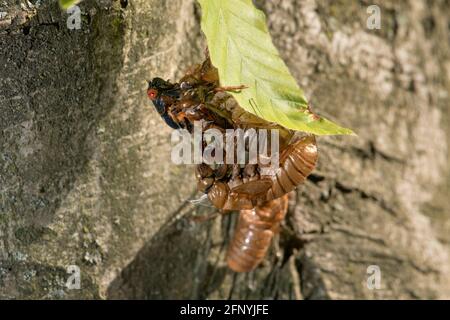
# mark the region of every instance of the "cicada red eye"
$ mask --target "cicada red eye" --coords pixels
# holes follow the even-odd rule
[[[156,89],[148,89],[147,94],[149,98],[149,99],[154,100],[157,98],[158,92]]]

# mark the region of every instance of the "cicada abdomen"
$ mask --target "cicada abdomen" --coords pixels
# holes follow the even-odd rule
[[[266,200],[275,199],[292,191],[299,185],[304,182],[314,169],[317,163],[318,155],[315,136],[306,136],[296,142],[291,144],[283,152],[280,161],[281,165],[276,175],[272,176],[272,184],[271,188],[268,192]]]
[[[249,272],[258,266],[264,258],[271,243],[272,238],[278,231],[281,222],[284,218],[286,214],[288,206],[288,196],[284,195],[283,197],[273,200],[249,210],[241,210],[239,216],[234,236],[228,250],[227,257],[227,264],[234,272]]]

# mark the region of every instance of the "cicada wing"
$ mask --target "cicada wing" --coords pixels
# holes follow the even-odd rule
[[[215,207],[210,203],[212,202],[208,199],[208,195],[206,194],[202,194],[202,195],[193,199],[189,200],[189,204],[190,203],[196,206]]]

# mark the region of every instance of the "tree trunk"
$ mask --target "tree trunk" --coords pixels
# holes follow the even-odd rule
[[[251,274],[236,274],[227,269],[224,258],[228,241],[234,230],[235,213],[199,224],[191,217],[215,212],[213,208],[191,204],[196,189],[192,166],[176,166],[170,162],[170,129],[164,124],[146,97],[146,80],[156,76],[177,80],[189,65],[202,60],[205,43],[199,28],[199,10],[192,0],[109,0],[81,2],[81,30],[67,28],[68,14],[51,1],[2,1],[0,8],[0,43],[0,298],[56,299],[81,298],[202,299],[206,298],[351,299],[392,298],[450,298],[449,152],[450,8],[448,1],[378,1],[381,12],[381,30],[367,29],[367,1],[286,0],[255,1],[266,13],[275,44],[317,112],[355,130],[359,137],[319,137],[319,167],[291,199],[290,212],[264,264]],[[78,266],[81,278],[80,289],[71,286],[73,278],[67,266]]]

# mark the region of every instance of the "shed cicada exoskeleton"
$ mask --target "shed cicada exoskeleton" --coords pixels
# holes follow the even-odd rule
[[[229,247],[227,258],[228,266],[236,272],[247,272],[253,270],[263,259],[272,239],[287,211],[287,194],[303,182],[316,166],[318,155],[315,137],[311,135],[304,136],[300,138],[292,131],[254,116],[240,108],[228,92],[236,90],[245,90],[245,86],[220,87],[218,73],[208,58],[203,64],[193,67],[179,82],[175,83],[158,78],[149,81],[147,95],[165,122],[174,129],[182,128],[192,132],[196,121],[205,121],[205,128],[215,128],[224,132],[228,129],[275,129],[279,131],[279,168],[268,172],[260,162],[248,164],[224,163],[212,165],[204,163],[197,165],[196,170],[198,189],[206,194],[213,205],[222,211],[239,210],[240,214],[234,238]]]

